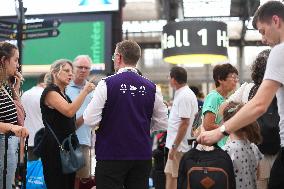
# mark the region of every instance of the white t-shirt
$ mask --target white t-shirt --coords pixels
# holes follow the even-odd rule
[[[280,120],[279,124],[280,130],[281,146],[284,147],[284,86],[283,88],[284,80],[284,43],[280,43],[282,44],[276,45],[271,51],[268,60],[266,70],[264,77],[264,80],[272,80],[281,83],[281,87],[278,90],[276,94],[278,106],[278,110],[280,118]]]
[[[168,123],[168,125],[166,143],[166,147],[170,149],[172,148],[172,145],[176,137],[178,130],[179,127],[181,123],[181,118],[189,118],[190,122],[189,121],[189,126],[186,134],[184,138],[181,142],[177,150],[182,152],[186,152],[191,149],[190,148],[190,147],[187,140],[190,138],[191,134],[191,129],[194,118],[198,110],[198,105],[196,96],[188,86],[184,86],[176,91],[175,94],[173,104],[170,113]]]
[[[251,89],[254,85],[254,83],[249,83],[245,82],[226,100],[228,102],[233,101],[237,103],[247,103],[248,101],[249,94]]]
[[[28,146],[34,146],[34,138],[36,133],[40,128],[44,127],[42,119],[42,116],[40,106],[40,98],[42,93],[44,89],[43,88],[38,86],[35,86],[23,93],[21,100],[23,106],[25,110],[26,116],[25,120],[24,125],[29,131],[29,137]]]

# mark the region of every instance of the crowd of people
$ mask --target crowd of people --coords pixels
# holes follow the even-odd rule
[[[45,128],[41,142],[41,151],[40,156],[43,166],[44,178],[47,189],[68,189],[77,188],[80,178],[86,178],[90,176],[91,130],[96,129],[95,151],[96,155],[96,189],[147,189],[149,185],[148,181],[152,164],[152,144],[151,133],[157,131],[167,131],[167,135],[165,145],[169,150],[168,156],[164,171],[166,176],[165,189],[176,189],[179,166],[182,156],[192,148],[187,141],[192,137],[191,128],[197,113],[202,111],[202,131],[197,138],[199,145],[210,146],[216,144],[228,153],[233,163],[237,188],[265,189],[284,188],[284,182],[282,178],[284,174],[284,95],[284,67],[281,62],[284,58],[283,52],[284,28],[284,5],[278,1],[269,1],[260,7],[256,12],[253,19],[253,25],[261,34],[263,43],[271,46],[272,50],[264,50],[257,56],[252,66],[252,83],[245,83],[235,91],[239,79],[237,69],[229,63],[216,65],[213,70],[213,78],[216,87],[201,101],[199,93],[194,87],[189,87],[187,72],[183,67],[173,66],[169,72],[169,83],[175,92],[169,113],[164,101],[161,92],[153,82],[146,78],[142,74],[136,67],[141,55],[141,48],[135,41],[125,40],[117,43],[113,56],[114,68],[116,73],[103,79],[95,86],[93,82],[95,78],[89,79],[92,61],[88,55],[79,55],[74,60],[60,59],[53,62],[49,72],[40,75],[37,85],[24,93],[20,96],[20,88],[24,78],[18,71],[19,52],[16,46],[7,42],[0,42],[0,133],[0,164],[0,188],[6,183],[6,189],[12,189],[17,165],[18,153],[18,144],[29,135],[28,160],[34,160],[38,158],[33,152],[36,144],[32,141],[38,130]],[[81,144],[85,160],[85,167],[71,173],[63,173],[62,169],[59,144],[70,135]],[[279,121],[275,127],[277,132],[274,139],[279,139],[279,143],[268,143],[271,139],[262,131],[265,127],[260,120],[268,111],[268,107],[272,107],[276,110]],[[24,125],[19,121],[18,107],[14,101],[21,101],[25,110],[26,115]],[[3,171],[5,159],[7,159],[7,172]],[[6,146],[5,137],[8,137],[8,149]],[[269,151],[265,145],[273,145]],[[7,157],[3,156],[7,148]]]

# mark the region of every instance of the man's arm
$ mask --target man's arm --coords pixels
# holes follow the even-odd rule
[[[83,115],[80,116],[80,117],[76,119],[75,124],[77,128],[77,129],[81,127],[82,126],[84,122]]]
[[[244,106],[239,112],[229,120],[224,123],[224,124],[226,128],[226,132],[231,133],[236,131],[248,124],[254,121],[264,113],[265,113],[268,107],[271,103],[278,89],[281,85],[280,83],[272,80],[264,80],[260,86],[255,96],[246,104]],[[219,129],[214,129],[214,130],[201,133],[197,140],[199,143],[207,145],[211,145],[215,143],[220,140],[223,136]]]
[[[170,150],[169,155],[169,159],[173,160],[174,155],[177,151],[177,149],[181,142],[184,138],[187,132],[188,126],[189,128],[190,119],[188,118],[181,118],[181,123],[178,129],[176,137],[173,144],[177,146],[176,147],[171,149]]]
[[[105,105],[105,104],[107,97],[107,89],[106,84],[104,80],[103,80],[99,82],[94,92],[93,97],[91,101],[88,105],[83,114],[83,119],[84,123],[90,126],[94,127],[101,121],[102,117],[102,111]]]
[[[163,101],[163,97],[161,93],[158,90],[155,95],[154,109],[153,112],[151,123],[151,130],[152,132],[162,130],[167,130],[168,122],[168,115],[167,117],[168,110],[166,106]]]

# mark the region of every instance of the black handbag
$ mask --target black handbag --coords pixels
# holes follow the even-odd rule
[[[85,165],[85,161],[83,153],[82,148],[79,143],[77,136],[73,133],[71,134],[63,140],[62,144],[60,144],[60,143],[54,132],[51,128],[47,122],[46,124],[47,126],[50,131],[54,137],[59,146],[62,170],[63,173],[66,174],[75,172],[81,168]]]

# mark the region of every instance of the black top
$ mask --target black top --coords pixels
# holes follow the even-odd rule
[[[0,86],[0,122],[15,124],[17,124],[17,111],[14,103]],[[10,95],[12,98],[12,92],[9,86],[7,85],[3,85],[3,86]]]
[[[44,104],[44,100],[49,91],[54,91],[60,94],[66,101],[70,103],[72,102],[70,98],[65,94],[63,95],[60,91],[59,87],[54,84],[51,84],[46,87],[43,92],[40,101],[40,105],[44,126],[46,127],[46,122],[47,122],[53,131],[54,131],[60,142],[70,134],[75,132],[76,128],[75,123],[75,116],[71,118],[68,117],[64,115],[55,109],[49,107]]]

